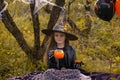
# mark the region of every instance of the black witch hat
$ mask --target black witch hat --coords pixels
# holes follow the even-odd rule
[[[67,22],[63,23],[64,22],[60,22],[54,26],[53,29],[45,29],[41,31],[48,36],[50,36],[52,33],[57,32],[65,33],[67,38],[70,40],[77,40],[78,38],[73,32],[72,28],[70,26]]]

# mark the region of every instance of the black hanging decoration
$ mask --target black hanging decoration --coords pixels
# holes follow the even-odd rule
[[[114,15],[115,13],[115,9],[114,4],[115,0],[114,1],[112,0],[97,0],[94,7],[94,10],[97,16],[101,19],[105,21],[110,21]]]

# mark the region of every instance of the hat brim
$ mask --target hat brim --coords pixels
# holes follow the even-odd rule
[[[65,33],[67,38],[70,40],[77,40],[78,38],[78,37],[70,33],[60,31],[48,29],[45,29],[41,31],[48,36],[49,36],[54,32],[58,32]]]

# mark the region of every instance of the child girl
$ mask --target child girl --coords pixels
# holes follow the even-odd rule
[[[74,48],[69,45],[69,40],[76,40],[79,38],[73,34],[69,32],[67,32],[71,29],[67,26],[65,25],[67,24],[61,25],[62,24],[57,24],[57,26],[56,24],[52,30],[48,29],[45,29],[41,31],[48,36],[50,36],[50,44],[48,48],[47,55],[48,59],[47,57],[48,63],[48,68],[62,69],[63,68],[69,69],[73,69],[75,68],[74,64],[76,59],[76,53],[74,49]],[[56,59],[54,55],[54,50],[63,50],[64,54],[64,57],[60,59]]]

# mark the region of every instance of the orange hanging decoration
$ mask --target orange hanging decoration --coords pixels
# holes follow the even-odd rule
[[[120,18],[120,0],[116,0],[115,6],[116,10],[117,13],[119,18]]]
[[[64,58],[64,54],[63,50],[54,50],[54,56],[56,59],[60,59]]]

